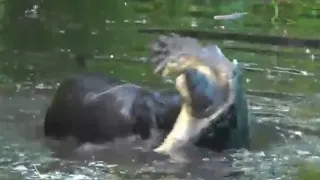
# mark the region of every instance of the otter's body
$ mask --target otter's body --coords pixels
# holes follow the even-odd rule
[[[116,138],[129,136],[134,134],[138,135],[143,139],[148,139],[152,137],[150,133],[152,128],[159,129],[163,131],[170,131],[175,119],[179,112],[181,103],[179,93],[167,91],[161,92],[153,92],[133,84],[122,82],[114,78],[105,76],[106,75],[95,73],[84,73],[73,75],[62,82],[53,98],[52,102],[46,113],[44,125],[44,130],[45,136],[57,139],[62,139],[69,136],[73,136],[82,143],[87,142],[102,142],[111,141]]]

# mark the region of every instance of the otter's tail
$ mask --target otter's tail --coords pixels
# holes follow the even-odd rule
[[[166,36],[162,35],[155,40],[151,45],[150,47],[151,55],[150,60],[152,64],[153,64],[155,69],[154,71],[155,73],[161,70],[166,64],[170,60],[172,60],[168,57],[174,56],[178,56],[183,54],[192,55],[198,55],[201,50],[202,47],[200,43],[194,38],[186,37],[182,37],[178,35],[174,34],[170,35],[172,36]]]

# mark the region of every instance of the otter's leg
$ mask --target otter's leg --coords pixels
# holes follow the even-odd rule
[[[134,104],[133,105],[133,115],[136,120],[136,125],[135,123],[134,130],[135,134],[138,134],[144,142],[143,148],[147,151],[149,151],[159,145],[164,138],[164,133],[157,127],[157,123],[156,121],[154,105],[152,101],[148,95],[142,94],[141,95],[137,97]]]

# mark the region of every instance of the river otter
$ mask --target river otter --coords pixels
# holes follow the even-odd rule
[[[133,84],[124,82],[103,74],[97,73],[80,73],[69,77],[61,83],[54,96],[51,103],[46,112],[44,124],[44,133],[46,137],[50,137],[56,139],[61,139],[71,136],[75,137],[81,144],[87,142],[100,143],[113,140],[118,137],[124,137],[135,134],[140,136],[143,140],[151,140],[151,147],[157,147],[161,142],[161,138],[153,137],[152,132],[152,128],[164,135],[163,139],[172,129],[175,123],[185,99],[181,95],[182,88],[179,89],[155,91]],[[247,109],[241,86],[236,85],[236,101],[222,117],[223,121],[213,124],[195,143],[195,145],[219,151],[228,148],[234,148],[247,147],[247,143],[248,139],[246,135],[248,131],[247,123]],[[184,50],[188,49],[193,51],[201,56],[204,56],[211,51],[208,47],[207,49],[192,43],[182,43],[183,41],[173,38],[169,38],[164,41],[156,41],[151,49],[151,59],[153,63],[156,58],[164,55],[167,57],[179,52],[179,48],[174,48],[180,46],[189,48],[180,48],[180,52],[185,52]],[[202,78],[212,78],[215,76],[202,76],[198,71],[191,70],[187,72],[189,78],[194,80],[188,80],[191,86],[198,83],[206,85],[210,82],[215,83]],[[223,99],[224,92],[216,91],[206,97],[202,97],[203,101],[195,102],[193,108],[199,107],[207,99],[219,102],[218,98]],[[197,96],[201,96],[202,89],[189,89],[189,94]],[[163,65],[167,68],[171,67],[172,63],[165,62]],[[167,54],[159,53],[159,50],[167,50],[171,51]],[[200,114],[199,117],[206,117],[206,113]],[[169,73],[179,70],[172,68]],[[235,83],[239,83],[240,79],[238,77]],[[219,86],[213,84],[217,91]],[[200,60],[207,61],[206,57]],[[171,46],[175,43],[175,47]]]
[[[57,139],[62,139],[70,136],[74,137],[81,143],[91,142],[96,143],[101,143],[114,140],[115,138],[128,136],[136,134],[145,140],[151,138],[151,129],[160,129],[164,132],[169,132],[174,123],[174,121],[180,110],[181,102],[181,96],[175,91],[163,91],[155,92],[134,84],[123,82],[114,77],[107,76],[99,73],[82,73],[73,75],[62,82],[57,90],[47,111],[45,116],[44,127],[44,132],[45,136]]]

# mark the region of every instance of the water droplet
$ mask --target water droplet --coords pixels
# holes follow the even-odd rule
[[[13,170],[18,171],[27,171],[28,169],[23,165],[19,165],[15,167],[14,166]]]
[[[208,158],[203,158],[202,161],[210,161],[210,159]]]
[[[311,60],[314,60],[315,59],[315,55],[313,53],[311,56]]]
[[[262,151],[256,154],[261,157],[265,157],[266,156],[264,152]]]
[[[79,180],[90,179],[92,178],[87,177],[89,176],[78,174],[80,175],[71,175],[71,176],[70,180]]]
[[[191,27],[198,27],[198,24],[196,20],[194,19],[192,19],[191,22]]]
[[[109,168],[113,168],[119,166],[116,164],[110,164],[106,166]],[[105,166],[100,166],[103,167]]]
[[[301,71],[301,75],[302,74],[306,76],[308,75],[307,71]]]
[[[233,62],[236,66],[238,63],[237,59],[233,59]]]
[[[302,132],[300,131],[295,131],[294,134],[301,137],[302,136]]]
[[[311,153],[309,151],[299,150],[295,150],[295,152],[299,155],[310,155]]]

